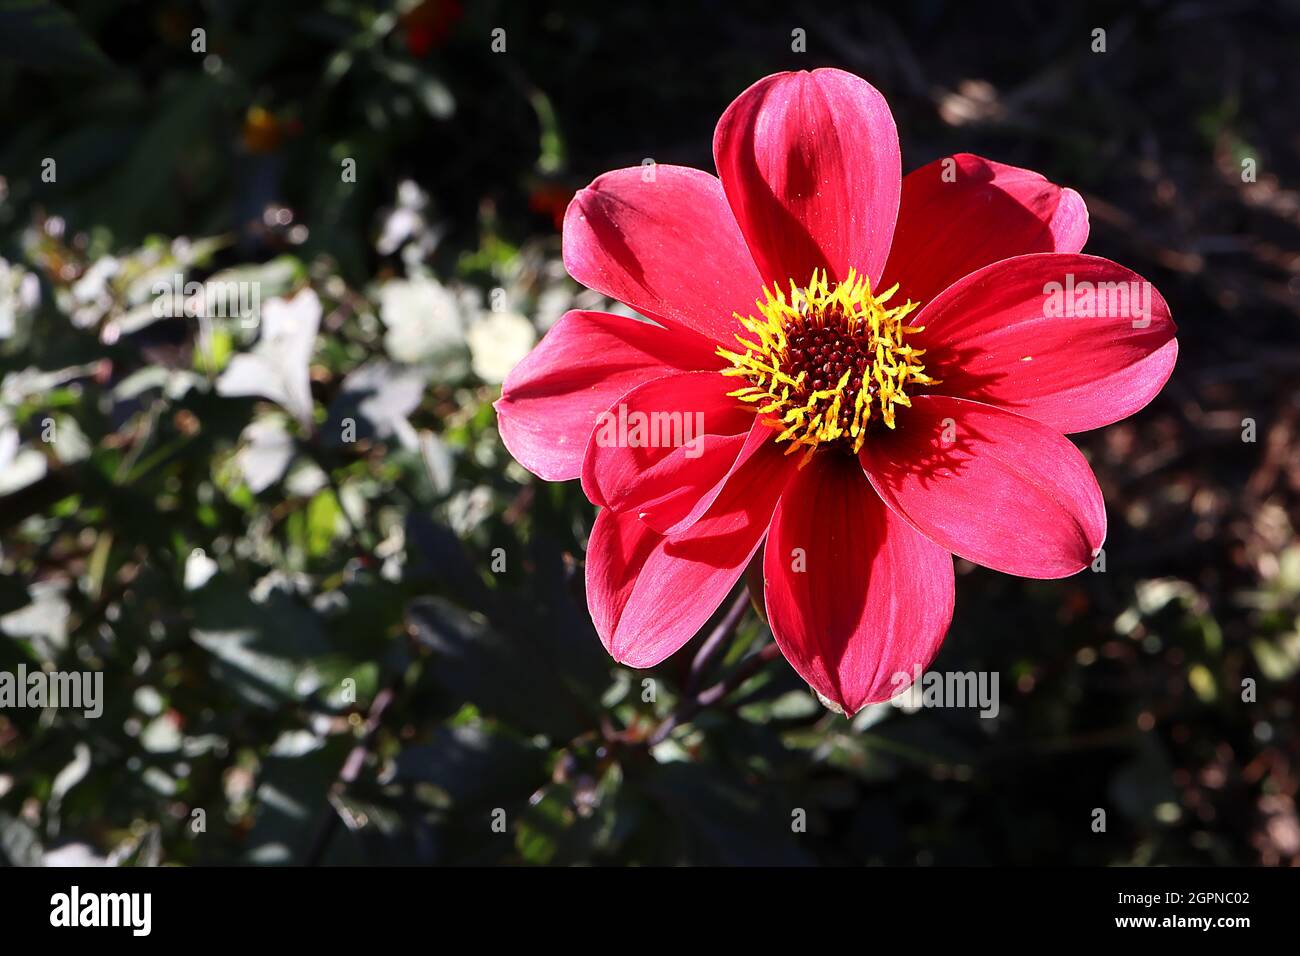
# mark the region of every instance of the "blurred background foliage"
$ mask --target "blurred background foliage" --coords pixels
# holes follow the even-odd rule
[[[1296,5],[1267,3],[1007,4],[996,14],[972,4],[649,4],[300,0],[0,0],[0,668],[93,669],[106,675],[103,716],[34,708],[0,711],[0,858],[11,863],[1297,863],[1296,671],[1300,666],[1300,441],[1300,151]],[[826,712],[780,659],[752,670],[720,703],[694,713],[689,700],[771,637],[752,613],[709,673],[688,673],[702,637],[648,676],[614,667],[598,644],[581,596],[583,547],[594,513],[575,486],[536,482],[504,452],[490,407],[505,373],[568,307],[611,307],[564,276],[557,227],[571,193],[602,171],[652,160],[709,167],[712,126],[729,101],[762,74],[826,64],[863,74],[891,100],[909,169],[963,149],[1032,168],[1084,192],[1093,220],[1088,251],[1117,259],[1157,283],[1179,322],[1183,358],[1164,395],[1133,420],[1078,438],[1106,491],[1111,527],[1104,570],[1059,582],[1028,582],[959,564],[957,616],[935,668],[999,673],[1001,713],[872,707],[851,722]],[[157,318],[155,282],[259,283],[263,320]],[[793,29],[806,30],[807,53],[791,51]]]

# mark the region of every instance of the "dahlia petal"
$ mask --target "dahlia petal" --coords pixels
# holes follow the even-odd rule
[[[826,269],[832,281],[843,281],[851,267],[875,281],[885,265],[898,211],[901,182],[901,163],[896,126],[884,97],[863,79],[832,68],[812,72],[782,73],[758,81],[733,102],[721,117],[714,136],[714,158],[729,202],[766,284],[787,290],[791,280],[806,286],[814,269]]]
[[[713,345],[691,332],[667,329],[623,316],[574,310],[565,314],[521,363],[505,378],[501,397],[495,404],[501,436],[512,456],[534,474],[550,482],[579,477],[588,441],[599,414],[634,387],[669,374],[714,366]]]
[[[1105,538],[1106,516],[1100,489],[1085,458],[1068,440],[1046,425],[993,406],[948,396],[926,395],[913,398],[913,406],[899,417],[897,431],[873,434],[858,457],[872,485],[888,505],[932,541],[958,555],[995,570],[1030,578],[1060,578],[1087,567]]]
[[[692,330],[716,342],[734,347],[737,326],[732,313],[750,314],[761,291],[761,281],[717,178],[705,172],[681,166],[659,165],[618,170],[600,176],[575,196],[566,213],[563,231],[563,261],[573,279],[668,326]]]
[[[754,418],[753,412],[725,394],[735,383],[716,372],[692,372],[667,376],[638,386],[622,397],[602,415],[590,438],[583,465],[582,486],[592,503],[619,511],[653,511],[676,515],[665,520],[670,524],[688,512],[702,494],[726,475]]]
[[[737,438],[730,438],[728,448],[736,448],[730,465],[715,484],[703,491],[684,514],[677,508],[665,508],[647,509],[643,517],[655,529],[668,536],[680,535],[695,524],[710,508],[732,478],[737,475],[753,455],[777,434],[765,424],[760,416],[754,416],[748,433]]]
[[[672,539],[658,535],[633,513],[602,510],[597,517],[588,544],[586,570],[588,608],[604,646],[617,661],[633,667],[653,667],[681,647],[699,630],[729,593],[764,538],[780,493],[794,468],[792,460],[768,444],[738,472],[738,481],[729,483],[707,514],[682,536]]]
[[[1144,407],[1157,395],[1172,372],[1177,355],[1176,329],[1164,298],[1142,277],[1106,259],[1075,254],[1036,254],[1004,260],[964,277],[923,308],[912,321],[925,330],[915,335],[917,347],[926,348],[926,373],[941,381],[934,391],[1002,407],[1035,419],[1062,433],[1085,431],[1123,419]],[[1104,311],[1106,316],[1059,314],[1066,300],[1067,276],[1072,276],[1076,295],[1074,312]],[[1088,310],[1083,284],[1115,283],[1116,295],[1094,296],[1094,308]]]
[[[1082,198],[1076,191],[1053,184],[1038,173],[964,153],[941,159],[915,170],[903,178],[897,225],[880,289],[900,285],[899,295],[925,304],[957,280],[989,264],[1015,256],[1044,252],[1079,253],[1089,234],[1088,212]]]
[[[951,620],[954,602],[954,565],[948,551],[924,537],[886,506],[870,486],[857,463],[841,455],[819,454],[791,480],[775,511],[764,555],[765,599],[769,623],[783,654],[804,680],[850,715],[868,704],[887,700],[907,688],[936,655]]]

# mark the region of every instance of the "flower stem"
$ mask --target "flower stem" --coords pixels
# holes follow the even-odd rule
[[[685,698],[671,715],[664,720],[646,739],[646,746],[653,747],[665,740],[673,730],[690,719],[700,711],[719,702],[756,674],[770,661],[780,656],[780,648],[774,642],[767,644],[743,660],[729,675],[695,696]]]
[[[726,643],[734,634],[750,602],[747,588],[742,588],[734,602],[722,619],[701,645],[691,664],[683,692],[686,697],[692,695],[699,686],[706,672]]]
[[[392,684],[381,689],[373,699],[359,738],[350,751],[337,777],[327,795],[327,805],[316,827],[304,859],[304,866],[317,866],[321,863],[338,827],[340,816],[333,799],[343,793],[346,788],[357,781],[372,748],[386,712],[394,699],[401,680],[401,674]]]

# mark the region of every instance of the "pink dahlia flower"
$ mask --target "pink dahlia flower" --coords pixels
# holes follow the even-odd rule
[[[962,153],[902,176],[897,130],[883,95],[856,75],[826,69],[769,76],[746,90],[722,115],[712,143],[718,176],[679,166],[646,166],[607,172],[575,196],[564,219],[562,258],[575,280],[630,307],[652,322],[588,311],[569,311],[506,380],[497,408],[502,438],[518,462],[547,481],[580,478],[585,495],[601,508],[589,539],[586,568],[589,610],[611,656],[634,668],[656,665],[696,635],[760,551],[766,616],[784,657],[815,690],[850,714],[899,691],[895,675],[929,665],[946,633],[955,603],[952,553],[993,569],[1030,578],[1060,578],[1088,567],[1106,536],[1105,504],[1090,466],[1063,434],[1093,429],[1132,415],[1152,400],[1172,372],[1178,348],[1168,306],[1146,281],[1112,261],[1080,254],[1089,230],[1082,197],[1032,172]]]

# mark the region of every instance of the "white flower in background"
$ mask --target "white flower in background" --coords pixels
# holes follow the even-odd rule
[[[75,842],[52,849],[46,850],[42,860],[42,865],[46,867],[105,867],[109,865],[107,857],[98,855],[90,844]]]
[[[128,402],[154,389],[158,389],[164,397],[177,402],[192,390],[201,389],[205,382],[204,378],[197,373],[186,369],[171,369],[156,365],[144,367],[122,379],[112,390],[112,397],[115,402]]]
[[[444,365],[464,357],[465,335],[461,305],[453,292],[431,278],[415,278],[407,280],[392,280],[379,288],[380,317],[387,330],[384,341],[385,348],[391,358],[409,364],[434,363]]]
[[[445,442],[431,431],[421,430],[418,437],[420,453],[431,484],[437,494],[442,495],[449,493],[454,483],[454,462],[451,450]]]
[[[411,413],[419,406],[428,385],[428,370],[417,366],[406,366],[379,360],[360,366],[346,376],[330,413],[330,427],[341,434],[342,423],[348,418],[358,416],[363,419],[373,437],[382,440],[394,437],[407,449],[417,449],[419,440],[408,420]]]
[[[511,370],[529,353],[536,341],[536,330],[527,318],[516,312],[483,312],[470,327],[467,337],[472,356],[472,366],[476,375],[489,384],[500,384]]]
[[[99,362],[90,362],[82,365],[47,371],[34,367],[8,373],[0,383],[0,400],[12,406],[21,405],[30,398],[42,395],[54,389],[95,374],[99,366]]]
[[[285,428],[278,415],[269,415],[257,419],[247,426],[241,434],[241,446],[235,457],[235,463],[248,487],[254,494],[258,494],[282,478],[295,454],[294,439]]]
[[[573,291],[566,285],[557,283],[546,288],[538,295],[536,307],[533,311],[534,318],[538,329],[544,332],[550,329],[571,307],[573,303]]]
[[[450,497],[446,504],[447,521],[454,533],[463,538],[469,535],[492,513],[493,497],[490,487],[480,485],[468,490],[458,492]]]
[[[64,465],[74,464],[88,459],[93,451],[93,444],[82,430],[76,419],[69,415],[58,414],[49,422],[52,428],[50,445],[58,461]]]
[[[429,222],[426,212],[429,202],[429,196],[412,180],[404,180],[399,184],[395,206],[383,212],[381,231],[376,243],[376,249],[383,257],[399,253],[408,275],[418,274],[437,247],[445,230]]]
[[[315,292],[308,287],[291,298],[276,298],[265,303],[262,309],[261,334],[252,351],[236,355],[218,379],[216,385],[217,394],[228,396],[258,396],[276,402],[288,411],[306,428],[311,428],[313,405],[310,388],[309,367],[321,318],[321,304]]]
[[[375,249],[382,255],[392,255],[409,240],[421,238],[428,230],[423,212],[428,204],[428,195],[412,180],[404,180],[399,183],[396,206],[386,214]]]
[[[184,586],[186,590],[196,590],[204,586],[218,571],[218,564],[200,548],[194,548],[186,560],[184,571]]]
[[[64,580],[45,580],[32,583],[28,588],[29,604],[0,617],[0,632],[12,638],[31,640],[40,656],[51,661],[67,646],[68,620],[71,608],[64,595],[68,585]]]
[[[7,409],[0,405],[0,496],[10,494],[43,478],[47,469],[46,456],[36,449],[22,447],[20,434]]]
[[[328,475],[317,465],[313,461],[304,460],[299,462],[293,467],[285,481],[285,490],[293,497],[310,498],[327,485],[329,481]]]
[[[60,299],[60,307],[70,314],[74,325],[79,328],[87,328],[95,325],[113,308],[114,300],[110,282],[121,270],[121,262],[112,256],[104,256],[93,263]]]
[[[35,309],[39,303],[40,295],[39,281],[36,275],[0,257],[0,341],[12,337],[15,331],[18,317],[25,315]]]

